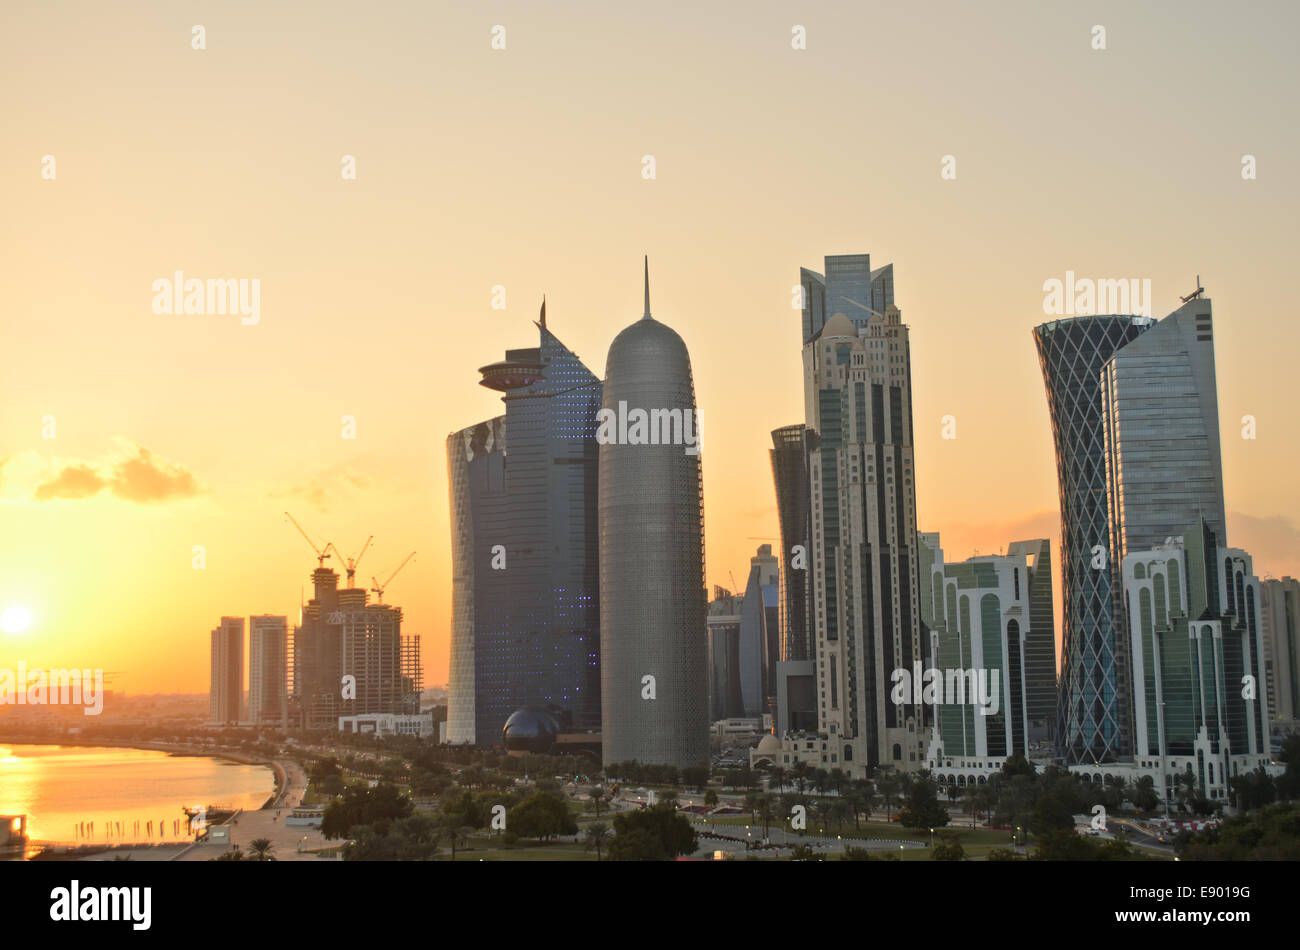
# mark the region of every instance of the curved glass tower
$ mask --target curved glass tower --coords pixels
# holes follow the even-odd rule
[[[707,604],[704,578],[702,478],[695,424],[695,402],[689,353],[679,334],[650,316],[648,266],[644,317],[619,333],[609,348],[598,439],[599,445],[599,530],[602,738],[604,763],[630,761],[687,767],[707,763],[709,756],[707,642]]]
[[[501,393],[506,414],[449,435],[446,443],[451,501],[453,600],[447,741],[489,747],[502,743],[502,729],[513,713],[524,707],[561,709],[564,731],[596,732],[600,727],[597,539],[596,535],[597,455],[593,419],[600,402],[600,382],[547,327],[543,306],[537,347],[509,350],[504,359],[480,368],[482,386]]]
[[[1102,369],[1114,353],[1151,326],[1150,319],[1126,314],[1059,319],[1035,327],[1033,334],[1043,374],[1053,432],[1062,525],[1063,628],[1063,661],[1060,678],[1057,739],[1068,764],[1110,761],[1130,754],[1128,650],[1115,622],[1119,608],[1116,559],[1111,549],[1108,515]]]

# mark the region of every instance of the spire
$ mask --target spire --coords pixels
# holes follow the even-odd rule
[[[643,319],[651,319],[650,302],[648,280],[648,255],[646,255],[645,260],[644,295],[644,308]]]
[[[540,317],[538,321],[535,321],[535,325],[541,329],[546,331],[546,308],[545,295],[543,295],[543,299],[540,311]]]

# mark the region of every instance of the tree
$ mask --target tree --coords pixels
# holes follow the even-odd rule
[[[592,788],[589,793],[589,798],[594,802],[597,817],[599,817],[601,803],[605,795],[605,790],[601,787],[597,786]]]
[[[887,821],[893,822],[893,803],[898,799],[901,789],[901,777],[887,766],[875,780],[876,787],[882,798],[886,809]]]
[[[713,807],[718,805],[719,799],[717,792],[711,788],[705,792],[704,799],[705,806]]]
[[[776,816],[773,806],[772,796],[769,794],[764,794],[759,798],[757,818],[763,823],[763,828],[764,838],[768,837],[770,825]]]
[[[1300,860],[1300,804],[1288,802],[1267,805],[1255,812],[1226,819],[1217,829],[1180,835],[1174,847],[1184,860]]]
[[[557,835],[576,834],[578,829],[564,799],[551,792],[537,792],[510,810],[506,826],[522,837],[539,839],[545,841]]]
[[[343,847],[344,861],[429,861],[437,857],[439,841],[444,835],[442,822],[428,815],[417,814],[391,822],[385,834],[369,826],[358,826],[352,830],[353,840]]]
[[[825,855],[818,852],[808,845],[800,844],[795,847],[790,860],[797,861],[826,861]]]
[[[697,836],[689,821],[670,805],[662,803],[631,812],[615,815],[613,820],[615,835],[609,847],[610,858],[617,861],[638,860],[664,860],[694,852],[698,846]]]
[[[610,842],[610,831],[608,825],[599,822],[591,825],[587,828],[584,838],[586,851],[595,850],[600,862],[602,849]]]
[[[326,807],[321,825],[321,832],[328,839],[347,837],[353,827],[359,825],[373,825],[409,816],[413,809],[411,801],[394,784],[382,783],[374,788],[352,786],[345,790],[343,796]]]
[[[787,780],[786,770],[783,766],[775,765],[769,770],[768,777],[768,786],[769,790],[774,788],[779,793],[784,787]]]
[[[439,836],[443,839],[448,841],[451,849],[451,860],[455,861],[458,847],[463,848],[468,846],[470,837],[474,830],[472,827],[460,823],[460,816],[452,814],[453,815],[444,815],[439,827]]]
[[[252,853],[251,860],[258,861],[273,861],[276,859],[270,855],[274,848],[274,846],[270,840],[266,838],[257,838],[250,841],[250,849]]]
[[[1059,830],[1073,830],[1075,824],[1073,803],[1067,799],[1060,789],[1054,787],[1046,789],[1038,798],[1028,825],[1032,833],[1042,835]]]
[[[947,810],[938,802],[935,784],[927,772],[913,778],[907,796],[907,801],[900,818],[900,822],[904,827],[915,828],[933,828],[947,825],[950,820]]]
[[[957,834],[953,832],[946,832],[938,835],[931,853],[931,859],[938,861],[961,861],[966,859],[965,853]]]
[[[232,850],[224,852],[211,860],[220,861],[241,861],[245,860],[245,856],[237,845]]]
[[[1137,809],[1145,811],[1153,810],[1159,806],[1159,795],[1156,790],[1153,778],[1149,775],[1143,775],[1138,778],[1129,794],[1129,799]]]

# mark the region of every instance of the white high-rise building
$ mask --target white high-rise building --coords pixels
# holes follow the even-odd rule
[[[810,596],[820,731],[824,737],[823,767],[862,776],[877,765],[909,770],[923,767],[928,723],[924,704],[891,701],[891,674],[924,659],[918,598],[918,561],[911,393],[909,331],[893,301],[892,264],[872,271],[868,254],[826,257],[824,275],[802,269],[804,390],[811,494]]]

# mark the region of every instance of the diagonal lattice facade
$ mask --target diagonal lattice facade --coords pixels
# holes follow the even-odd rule
[[[1062,523],[1063,659],[1059,687],[1057,741],[1068,764],[1111,761],[1131,754],[1127,649],[1116,622],[1118,604],[1109,535],[1101,370],[1113,353],[1145,331],[1151,323],[1137,316],[1111,315],[1062,319],[1039,325],[1033,332],[1045,384],[1053,432]]]

